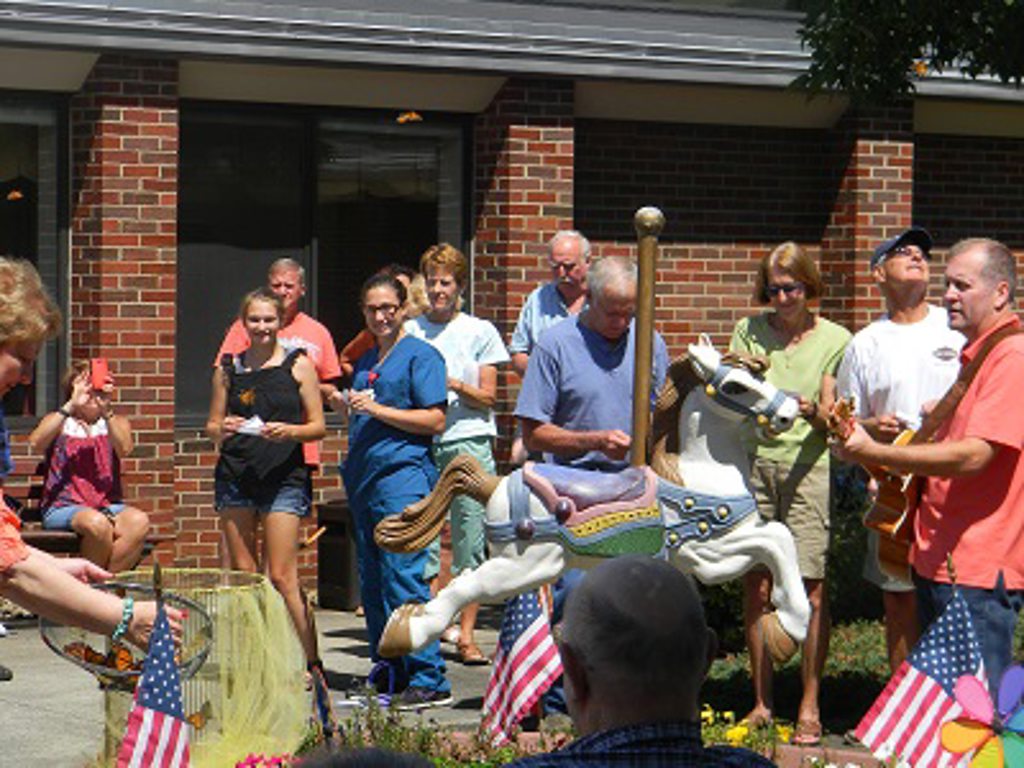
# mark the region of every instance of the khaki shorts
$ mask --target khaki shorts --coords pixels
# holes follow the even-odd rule
[[[766,520],[774,520],[784,523],[792,533],[797,549],[799,570],[804,579],[824,579],[826,571],[826,558],[830,536],[830,471],[828,463],[788,465],[756,457],[752,465],[751,484],[761,517]]]

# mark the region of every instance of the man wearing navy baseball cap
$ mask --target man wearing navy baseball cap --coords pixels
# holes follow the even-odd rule
[[[916,429],[921,423],[922,407],[933,403],[945,393],[960,371],[958,354],[965,338],[948,327],[947,310],[927,303],[931,235],[923,228],[914,226],[878,245],[870,259],[871,270],[886,305],[886,315],[856,333],[848,346],[837,376],[837,391],[841,396],[854,399],[857,419],[876,440],[890,442],[905,429]],[[914,585],[883,571],[878,563],[879,534],[870,530],[863,578],[882,588],[889,662],[894,673],[918,638]]]
[[[872,271],[891,256],[898,256],[906,253],[909,248],[916,247],[925,261],[930,259],[930,252],[933,242],[931,237],[927,230],[922,227],[913,226],[894,237],[887,239],[874,249],[870,264]]]

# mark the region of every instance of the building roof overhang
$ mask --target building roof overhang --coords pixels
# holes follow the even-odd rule
[[[740,9],[727,2],[705,8],[669,0],[377,0],[85,0],[0,0],[0,46],[40,47],[101,53],[115,52],[278,64],[354,67],[507,76],[560,76],[568,78],[786,88],[808,68],[810,58],[797,37],[801,16],[796,12]],[[956,73],[946,73],[917,84],[920,95],[1021,102],[1022,91],[990,79],[967,80]]]

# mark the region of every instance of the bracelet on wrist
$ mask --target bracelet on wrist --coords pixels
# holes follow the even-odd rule
[[[128,596],[123,599],[121,620],[110,635],[113,642],[118,642],[126,633],[128,629],[134,613],[134,597]]]
[[[71,418],[71,414],[63,405],[57,409],[57,413],[61,415],[64,418]]]

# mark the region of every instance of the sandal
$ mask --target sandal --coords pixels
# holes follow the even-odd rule
[[[802,720],[797,722],[792,738],[792,743],[797,746],[808,747],[821,745],[822,727],[820,721],[816,720]]]
[[[470,666],[484,666],[490,664],[490,660],[486,657],[475,643],[459,643],[457,647],[460,661],[463,665]]]

